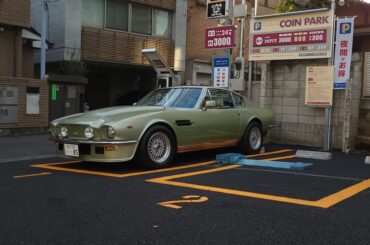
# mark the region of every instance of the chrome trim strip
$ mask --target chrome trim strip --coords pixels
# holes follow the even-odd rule
[[[76,140],[62,139],[58,139],[54,138],[53,141],[57,142],[55,143],[80,144],[109,144],[114,145],[129,144],[133,144],[137,143],[137,140],[121,141],[101,141],[83,140]]]

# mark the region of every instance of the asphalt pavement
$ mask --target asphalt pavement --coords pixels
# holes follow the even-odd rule
[[[52,141],[48,140],[50,134],[39,134],[35,135],[9,136],[0,136],[0,163],[26,160],[47,158],[55,156],[55,149]]]
[[[265,153],[249,157],[258,160],[302,162],[313,163],[312,169],[302,171],[218,164],[214,163],[216,154],[228,152],[233,149],[198,152],[178,155],[170,168],[153,171],[144,170],[132,164],[112,163],[73,162],[60,158],[43,158],[54,152],[52,144],[48,141],[48,135],[0,137],[0,147],[4,147],[0,157],[7,156],[11,164],[0,164],[0,244],[189,244],[283,244],[349,244],[369,244],[370,165],[364,163],[365,154],[346,154],[333,150],[333,159],[328,161],[296,158],[294,154],[297,147],[278,145],[267,145]],[[28,157],[32,160],[14,160]],[[11,150],[18,146],[17,152]]]

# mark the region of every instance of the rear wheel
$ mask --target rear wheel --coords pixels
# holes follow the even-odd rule
[[[172,133],[169,129],[165,127],[160,125],[156,125],[148,129],[140,142],[139,148],[137,154],[137,159],[139,162],[139,164],[149,168],[161,168],[167,166],[172,160],[175,154],[175,141],[174,137]]]
[[[241,151],[246,154],[254,154],[259,153],[261,149],[263,144],[262,127],[260,123],[256,122],[251,122],[248,126],[240,143]]]

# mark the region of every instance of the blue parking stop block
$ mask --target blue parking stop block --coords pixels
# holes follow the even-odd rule
[[[295,170],[303,170],[311,168],[313,164],[311,163],[293,162],[289,162],[267,161],[259,160],[247,159],[244,155],[237,153],[228,153],[224,154],[220,154],[216,155],[216,162],[220,164],[237,164],[249,166],[257,166],[264,167],[279,168]]]

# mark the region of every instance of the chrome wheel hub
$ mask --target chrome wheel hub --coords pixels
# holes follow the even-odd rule
[[[254,150],[258,150],[261,145],[262,141],[262,135],[260,129],[256,127],[255,127],[251,129],[249,136],[249,143],[250,147]]]
[[[170,155],[171,151],[171,144],[169,139],[167,135],[161,132],[157,132],[152,135],[149,139],[148,144],[148,153],[149,157],[153,162],[158,163],[163,163],[167,160]]]

